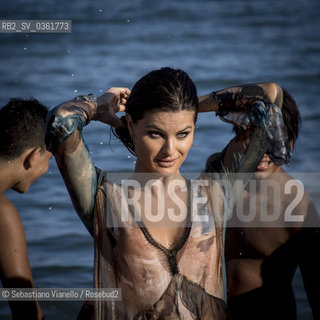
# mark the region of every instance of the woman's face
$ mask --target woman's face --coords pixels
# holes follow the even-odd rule
[[[195,115],[194,111],[183,110],[178,112],[156,111],[146,112],[143,118],[136,123],[133,122],[128,114],[127,119],[130,132],[135,144],[135,150],[137,157],[135,172],[147,172],[167,174],[171,174],[179,172],[180,167],[184,161],[193,142],[195,125],[194,121]]]

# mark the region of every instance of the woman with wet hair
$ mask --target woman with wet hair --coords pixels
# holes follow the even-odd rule
[[[148,73],[137,82],[131,92],[123,88],[112,88],[99,97],[80,96],[53,109],[50,113],[47,134],[47,147],[53,152],[77,213],[95,240],[95,288],[121,288],[121,301],[96,301],[94,305],[94,318],[100,319],[224,319],[226,315],[225,294],[223,275],[223,233],[226,215],[233,206],[238,190],[239,173],[253,171],[268,147],[272,159],[278,163],[287,162],[289,157],[280,109],[282,104],[282,89],[274,83],[238,86],[211,93],[198,99],[195,85],[185,71],[168,68],[164,68]],[[215,112],[224,120],[239,126],[251,126],[249,144],[235,137],[222,152],[223,172],[212,176],[205,173],[193,180],[186,179],[179,170],[192,144],[198,112]],[[113,127],[116,134],[137,158],[134,171],[127,180],[104,173],[93,165],[88,151],[82,140],[82,128],[93,120],[100,121]],[[121,119],[115,114],[120,111],[126,111],[125,117]],[[242,188],[250,177],[247,173],[242,180]]]

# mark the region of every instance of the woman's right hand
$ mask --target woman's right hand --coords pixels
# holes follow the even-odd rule
[[[98,97],[96,101],[97,105],[95,112],[92,118],[92,120],[100,121],[116,128],[125,126],[124,124],[116,114],[118,112],[125,112],[125,106],[130,94],[130,90],[127,88],[116,87],[112,87],[102,95]]]

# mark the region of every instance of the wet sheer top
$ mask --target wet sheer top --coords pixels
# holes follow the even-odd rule
[[[195,221],[187,214],[187,226],[169,249],[154,240],[145,225],[134,218],[128,204],[127,211],[128,221],[122,221],[120,204],[123,198],[121,186],[110,181],[107,176],[98,170],[98,188],[94,210],[95,266],[95,286],[122,288],[122,301],[101,301],[96,303],[95,310],[96,319],[224,319],[226,315],[226,308],[224,300],[223,263],[223,237],[225,218],[251,176],[248,172],[253,172],[267,148],[267,131],[264,125],[257,125],[250,134],[250,141],[241,135],[248,135],[250,132],[243,132],[233,139],[222,152],[222,172],[213,174],[202,173],[196,180],[207,181],[194,192],[189,192],[189,197],[201,197],[207,200],[196,208],[203,221]],[[190,198],[187,205],[193,203]]]
[[[116,320],[135,319],[224,319],[226,315],[225,294],[223,276],[223,249],[225,217],[231,211],[236,200],[251,177],[248,172],[253,172],[264,154],[272,143],[269,127],[275,110],[279,111],[277,107],[259,102],[244,111],[246,117],[233,120],[237,125],[250,124],[251,130],[241,130],[221,153],[221,172],[210,174],[203,173],[198,178],[188,182],[187,220],[184,228],[171,246],[166,247],[157,242],[143,223],[134,218],[129,205],[123,205],[128,199],[123,199],[122,186],[110,180],[107,175],[93,166],[88,150],[84,147],[74,150],[72,144],[69,151],[72,156],[55,157],[66,183],[74,205],[81,219],[95,239],[95,288],[121,288],[121,301],[95,301],[95,319],[112,319]],[[57,126],[61,132],[71,132],[75,124],[74,119],[82,116],[78,114],[71,119],[50,121]],[[191,204],[194,197],[206,199],[195,208]],[[192,186],[194,181],[208,181],[193,190]],[[195,209],[203,219],[192,219]],[[123,209],[127,211],[127,220],[122,219]],[[228,112],[220,110],[220,117],[226,117]],[[54,134],[50,135],[50,127],[48,140],[54,140]],[[82,125],[85,121],[77,121]]]

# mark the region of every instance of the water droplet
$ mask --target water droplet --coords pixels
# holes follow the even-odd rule
[[[101,9],[100,8],[99,13],[102,13],[104,11]]]
[[[72,74],[70,75],[73,77],[76,75]]]
[[[78,89],[75,89],[74,92],[77,93],[78,91]]]
[[[100,89],[99,88],[99,92],[102,92],[104,90]]]
[[[126,22],[129,23],[132,21],[129,19],[128,18]]]
[[[103,145],[103,142],[100,142],[100,145]]]
[[[24,47],[24,51],[28,50],[26,49],[28,48]]]
[[[129,159],[132,157],[129,155],[128,158]]]
[[[52,210],[52,207],[51,206],[47,209]]]

